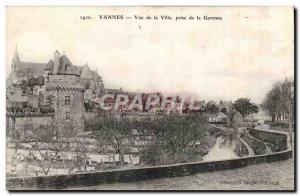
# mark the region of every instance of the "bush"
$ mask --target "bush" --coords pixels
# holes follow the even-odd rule
[[[255,139],[254,139],[248,135],[244,134],[246,135],[241,136],[241,137],[253,150],[256,156],[257,155],[261,155],[266,153],[266,147],[263,142],[259,141]]]
[[[213,136],[217,136],[221,134],[222,133],[224,132],[221,130],[221,129],[214,126],[210,126],[207,130],[207,131],[209,134],[209,135]]]
[[[147,165],[155,166],[160,165],[165,165],[173,163],[172,160],[171,154],[163,150],[160,146],[156,145],[149,145],[151,146],[147,146],[141,153],[141,157],[140,155],[141,162]]]
[[[288,129],[289,126],[288,123],[280,122],[272,122],[274,123],[270,123],[269,127],[270,125],[270,128],[276,128],[274,129],[278,128],[283,129]]]
[[[208,124],[205,116],[198,114],[193,114],[186,116],[166,116],[154,120],[149,124],[150,128],[143,123],[142,122],[142,126],[138,126],[138,129],[143,130],[148,129],[154,131],[154,135],[157,141],[154,146],[148,146],[143,153],[142,158],[146,164],[155,165],[185,162],[185,160],[189,158],[188,153],[189,144],[198,141],[202,138],[209,134],[213,135],[219,132],[220,130],[213,128]]]

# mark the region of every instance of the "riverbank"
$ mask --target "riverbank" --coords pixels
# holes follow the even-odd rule
[[[251,157],[203,162],[196,162],[180,164],[176,164],[152,167],[145,167],[137,169],[121,170],[115,170],[103,172],[92,172],[73,175],[61,175],[50,177],[40,177],[21,179],[23,178],[12,178],[7,181],[7,186],[18,185],[32,189],[51,189],[54,187],[57,189],[68,187],[79,187],[93,186],[102,184],[131,182],[142,181],[150,179],[157,179],[191,175],[192,176],[198,173],[203,173],[221,171],[229,169],[234,169],[254,165],[286,160],[292,157],[292,150],[288,150],[284,151],[263,155],[258,155]],[[240,181],[236,177],[230,178],[226,177],[220,184],[269,184],[279,185],[279,181],[271,181],[275,178],[265,179],[259,179],[249,180],[244,178]],[[260,137],[265,138],[265,135],[260,135]],[[245,174],[248,178],[251,175]],[[285,139],[284,144],[288,143]],[[251,130],[255,132],[260,130]],[[234,179],[234,182],[229,180]],[[272,172],[277,172],[277,168],[276,170]],[[272,132],[267,134],[273,134]],[[20,188],[14,187],[18,189]]]

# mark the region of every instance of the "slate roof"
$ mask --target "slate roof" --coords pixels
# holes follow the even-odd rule
[[[58,70],[58,74],[61,75],[65,74],[66,75],[77,75],[87,79],[93,79],[97,81],[102,81],[102,79],[96,71],[91,71],[87,65],[85,66],[79,66],[73,65],[66,55],[62,55],[60,58],[60,65]],[[50,59],[47,63],[23,62],[19,61],[17,65],[18,69],[18,72],[29,73],[40,75],[43,75],[47,70],[49,74],[52,74],[54,64],[53,60]]]
[[[83,66],[81,73],[81,76],[80,77],[84,79],[93,79],[93,74],[91,70],[89,69],[88,65],[84,65],[86,66]]]
[[[58,74],[65,75],[80,75],[81,70],[78,66],[74,66],[71,62],[66,56],[67,55],[62,55],[60,58],[60,66],[58,70]],[[71,70],[72,71],[68,71],[68,66]]]
[[[54,68],[50,66],[52,65],[50,65],[43,63],[26,62],[19,62],[18,65],[18,69],[20,72],[31,73],[35,73],[39,75],[41,75],[47,70],[51,70]]]
[[[96,71],[92,71],[93,79],[97,81],[102,81],[102,77],[100,76],[99,75]]]

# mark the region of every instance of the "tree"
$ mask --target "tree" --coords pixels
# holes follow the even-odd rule
[[[99,140],[103,140],[104,138],[107,140],[108,144],[114,148],[114,152],[115,154],[119,154],[121,164],[125,164],[124,158],[124,154],[128,149],[128,144],[132,129],[132,123],[128,119],[124,118],[120,120],[113,118],[108,118],[102,122],[97,124],[94,129],[94,133],[93,135]]]
[[[33,160],[41,169],[44,175],[49,175],[50,170],[53,166],[54,163],[62,158],[64,169],[66,169],[65,164],[65,157],[64,152],[69,146],[72,141],[76,146],[77,148],[80,144],[80,142],[76,140],[75,136],[76,136],[77,131],[74,126],[72,122],[66,122],[62,131],[58,131],[58,126],[53,122],[46,125],[42,125],[38,128],[32,130],[33,134],[32,139],[27,144],[31,145],[29,152],[28,158]]]
[[[83,142],[82,142],[80,138],[74,138],[72,141],[73,144],[77,144],[76,145],[74,149],[75,155],[76,156],[72,157],[73,162],[73,166],[70,167],[68,173],[69,174],[73,172],[75,168],[78,168],[78,171],[82,171],[81,166],[85,166],[84,167],[83,171],[86,171],[87,160],[87,156],[88,150],[87,145]],[[65,169],[64,157],[62,152],[63,160],[64,167]],[[66,146],[66,148],[69,148],[69,146]]]
[[[222,108],[221,111],[222,113],[227,114],[227,109],[226,108]]]
[[[229,115],[228,113],[227,123],[227,127],[233,130],[233,136],[232,134],[231,143],[232,141],[232,140],[236,140],[237,138],[238,132],[238,128],[243,127],[244,125],[243,121],[243,117],[239,111],[238,111],[234,108],[233,108],[231,113]]]
[[[272,118],[272,122],[278,121],[278,117],[279,118],[283,116],[285,120],[286,116],[289,119],[293,117],[293,109],[294,102],[293,91],[293,87],[294,83],[291,81],[285,78],[284,82],[278,82],[274,84],[272,88],[267,94],[264,99],[262,103],[262,107]]]
[[[255,113],[257,113],[259,111],[258,106],[252,103],[251,103],[249,98],[240,98],[236,100],[233,105],[236,110],[241,114],[243,118],[250,114]]]
[[[272,120],[272,122],[275,122],[276,118],[276,117],[280,112],[281,111],[280,106],[281,102],[280,97],[281,92],[280,88],[280,84],[275,84],[272,89],[268,92],[264,99],[262,104],[262,108],[271,116]]]
[[[206,105],[206,111],[210,113],[218,113],[219,111],[219,109],[217,105],[214,101],[209,101]]]
[[[292,146],[292,133],[293,129],[294,113],[294,82],[285,78],[286,79],[282,82],[278,82],[274,84],[272,89],[268,92],[262,104],[263,109],[268,112],[268,114],[272,116],[272,122],[275,122],[275,119],[278,123],[278,118],[281,118],[283,115],[283,120],[288,119],[289,128],[288,128],[290,136],[290,141]]]
[[[31,149],[30,147],[28,158],[32,158],[38,165],[42,170],[44,174],[44,175],[48,175],[50,170],[50,169],[57,158],[59,152],[61,152],[63,145],[63,143],[57,142],[56,137],[56,130],[52,127],[54,126],[49,124],[47,125],[41,126],[37,129],[33,130],[34,135],[34,139],[27,144],[31,144]]]
[[[290,140],[291,146],[293,146],[292,136],[293,128],[293,123],[294,117],[293,119],[294,111],[294,82],[287,79],[286,78],[284,82],[282,85],[282,91],[281,95],[282,107],[285,114],[287,114],[288,118],[289,125],[288,132],[289,130]]]
[[[164,116],[151,122],[153,131],[154,129],[154,134],[157,139],[155,145],[151,148],[156,151],[151,155],[157,157],[158,164],[165,164],[183,162],[185,161],[186,150],[190,144],[194,145],[197,140],[206,134],[208,126],[205,116],[198,114],[193,114],[189,116]]]
[[[281,86],[281,90],[280,97],[282,113],[283,113],[284,117],[288,117],[288,119],[292,119],[291,118],[293,111],[294,100],[293,93],[293,85],[294,85],[292,81],[291,81],[286,78],[282,84]]]

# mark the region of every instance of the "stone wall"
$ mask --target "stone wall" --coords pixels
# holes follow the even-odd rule
[[[99,112],[101,113],[93,112],[83,112],[83,117],[86,125],[87,124],[92,124],[103,121],[106,118],[113,118],[120,119],[120,114],[118,112],[110,111],[107,111],[103,112]]]
[[[277,152],[285,150],[287,150],[287,135],[285,134],[278,133],[265,131],[261,130],[254,129],[250,128],[251,129],[248,129],[249,134],[253,137],[258,139],[264,142],[266,142],[270,143],[274,145],[274,151]]]
[[[24,138],[28,133],[29,131],[30,133],[32,129],[37,129],[41,126],[39,125],[48,125],[52,123],[53,119],[53,117],[49,117],[31,117],[15,118],[15,129],[20,139]],[[13,129],[13,120],[12,118],[8,118],[6,124],[8,132],[9,135],[13,135],[12,131]]]
[[[207,162],[199,162],[159,166],[153,167],[147,167],[136,169],[131,169],[108,171],[95,172],[69,175],[47,176],[40,177],[18,178],[7,178],[6,185],[8,190],[29,189],[29,190],[40,189],[56,189],[54,190],[65,188],[72,186],[80,187],[81,186],[88,186],[119,182],[128,182],[141,180],[156,179],[160,178],[184,176],[200,173],[217,171],[238,168],[244,167],[255,164],[285,160],[292,157],[292,151],[284,151],[282,152],[265,155],[228,160]]]
[[[101,113],[93,112],[84,112],[83,114],[85,121],[91,121],[96,119],[97,118],[101,118],[102,120],[103,116]]]
[[[170,177],[185,176],[200,173],[217,171],[245,167],[250,165],[268,162],[280,161],[292,158],[293,154],[292,150],[286,150],[269,154],[226,160],[203,162],[198,162],[178,164],[167,165],[148,167],[144,167],[136,169],[112,170],[68,175],[46,176],[22,178],[6,178],[6,185],[8,190],[29,189],[29,190],[40,189],[56,189],[54,190],[65,188],[72,186],[90,186],[99,184],[121,182],[129,182],[133,181],[153,179]],[[284,134],[268,132],[252,129],[250,129],[251,134],[270,142],[274,142],[279,141],[279,144],[283,146],[287,149],[286,135]]]

